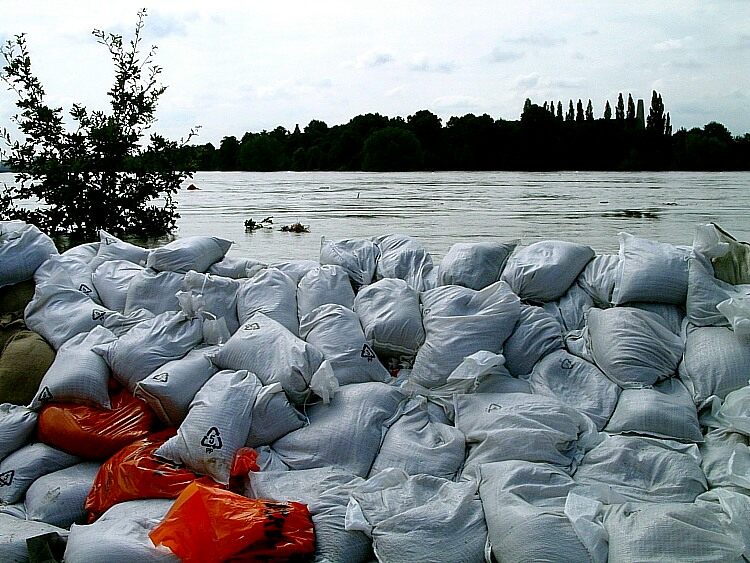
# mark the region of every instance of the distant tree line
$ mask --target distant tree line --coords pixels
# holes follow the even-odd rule
[[[601,118],[595,118],[591,99],[584,108],[582,100],[570,100],[565,109],[561,101],[545,101],[541,106],[527,99],[519,121],[494,119],[487,114],[452,117],[444,125],[439,117],[427,110],[421,110],[410,116],[390,118],[376,113],[358,115],[344,125],[329,126],[322,121],[312,120],[302,131],[297,125],[292,133],[283,127],[257,133],[247,132],[239,139],[233,136],[224,137],[217,149],[212,143],[184,146],[185,159],[193,160],[199,170],[246,171],[310,170],[375,171],[454,170],[750,170],[750,134],[734,137],[723,124],[712,122],[701,128],[681,129],[673,134],[670,115],[665,110],[661,95],[654,91],[647,115],[639,116],[632,95],[618,97],[613,111],[607,100]]]

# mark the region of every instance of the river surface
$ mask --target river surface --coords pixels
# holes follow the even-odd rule
[[[269,261],[297,258],[318,258],[321,237],[333,239],[368,237],[388,233],[408,234],[418,239],[439,260],[454,242],[519,239],[523,245],[543,239],[561,239],[589,244],[598,252],[615,252],[618,247],[617,235],[620,231],[675,244],[691,244],[695,227],[713,220],[742,240],[750,240],[750,173],[622,172],[422,172],[400,173],[301,172],[256,173],[250,172],[200,172],[190,181],[201,189],[194,191],[181,190],[178,195],[179,209],[178,236],[209,234],[231,239],[236,243],[229,254]],[[273,228],[246,234],[243,222],[250,217],[258,221],[272,215]],[[310,234],[280,233],[279,227],[296,222],[309,226]],[[0,174],[0,182],[13,180],[10,174]]]

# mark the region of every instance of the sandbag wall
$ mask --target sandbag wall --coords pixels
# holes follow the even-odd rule
[[[323,242],[319,259],[266,263],[226,255],[232,243],[215,237],[189,237],[149,251],[102,232],[100,240],[58,254],[51,240],[30,224],[0,223],[0,561],[26,561],[30,554],[25,539],[64,553],[66,561],[132,561],[217,560],[241,553],[291,555],[275,542],[316,561],[532,561],[741,560],[750,553],[750,248],[714,225],[699,226],[693,247],[680,247],[621,234],[619,255],[598,255],[588,246],[562,241],[456,243],[438,265],[416,239],[401,235]],[[205,553],[189,542],[229,508],[196,514],[193,499],[203,495],[206,506],[226,506],[259,519],[255,544],[234,545],[247,529],[221,542],[237,551]],[[179,535],[189,523],[196,530]]]

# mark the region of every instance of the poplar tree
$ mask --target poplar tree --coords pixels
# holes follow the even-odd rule
[[[604,119],[606,120],[610,120],[612,116],[612,113],[610,105],[608,100],[607,100],[605,105],[604,114]]]
[[[625,109],[624,104],[623,97],[622,93],[619,93],[618,98],[618,103],[617,101],[615,116],[617,120],[624,120],[625,116]]]

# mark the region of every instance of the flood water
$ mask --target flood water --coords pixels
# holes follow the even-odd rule
[[[321,237],[334,239],[366,237],[396,232],[417,237],[436,259],[442,257],[454,242],[519,239],[524,245],[541,239],[559,239],[587,243],[599,252],[612,252],[618,249],[617,233],[621,231],[674,244],[691,244],[696,225],[714,221],[742,240],[750,240],[750,173],[618,172],[422,172],[400,173],[293,172],[266,173],[240,172],[199,172],[190,182],[201,188],[197,191],[181,190],[177,197],[180,215],[178,236],[209,234],[231,239],[236,243],[230,254],[268,261],[296,258],[318,258]],[[245,233],[244,221],[250,217],[257,221],[272,215],[273,229]],[[280,226],[296,222],[309,226],[310,234],[280,233]],[[13,179],[11,175],[1,174],[0,182]]]

